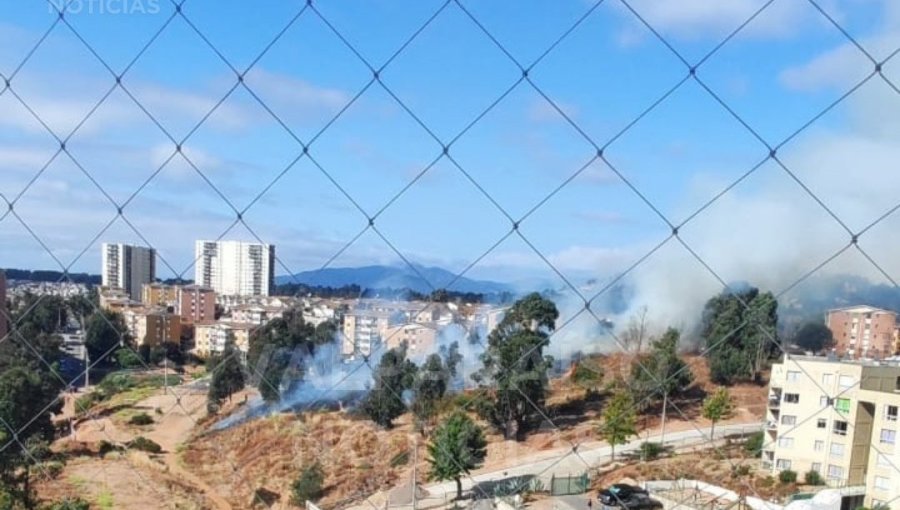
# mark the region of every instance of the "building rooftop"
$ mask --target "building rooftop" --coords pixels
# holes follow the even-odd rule
[[[790,360],[808,362],[833,363],[838,363],[850,365],[869,366],[896,366],[900,367],[900,357],[894,357],[882,359],[862,359],[845,357],[843,358],[833,355],[824,356],[808,355],[791,355],[789,354],[784,356],[784,361]]]
[[[828,311],[829,313],[836,312],[859,313],[886,313],[890,314],[897,315],[897,312],[889,310],[877,308],[869,305],[853,305],[855,306],[840,308],[832,309]]]

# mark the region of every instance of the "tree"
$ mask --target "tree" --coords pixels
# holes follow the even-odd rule
[[[552,365],[553,357],[543,355],[543,351],[549,344],[549,336],[555,329],[555,323],[559,313],[554,303],[536,293],[532,293],[513,304],[498,325],[489,335],[487,345],[481,359],[483,367],[472,377],[481,387],[485,388],[490,397],[478,400],[478,410],[481,416],[502,430],[507,439],[514,438],[519,439],[533,414],[543,411],[548,387],[547,371]]]
[[[284,385],[289,388],[303,379],[302,360],[313,355],[317,346],[333,342],[337,324],[330,320],[315,327],[303,319],[302,309],[291,309],[284,312],[282,318],[276,318],[254,332],[251,338],[247,360],[262,397],[268,402],[276,402],[280,400]]]
[[[308,501],[312,501],[320,498],[323,494],[324,472],[320,464],[317,462],[303,470],[298,478],[292,483],[292,501],[295,505],[302,506]]]
[[[680,340],[680,333],[677,329],[669,327],[661,338],[653,342],[650,353],[637,358],[632,366],[630,383],[637,408],[641,410],[653,403],[662,400],[662,419],[663,437],[665,433],[665,424],[669,397],[678,395],[684,392],[693,382],[694,377],[689,367],[678,355],[678,348]]]
[[[758,289],[751,287],[739,292],[725,292],[710,299],[705,306],[702,318],[701,335],[707,345],[711,377],[716,383],[729,385],[740,379],[758,379],[767,361],[777,350],[777,318],[777,301],[771,292],[760,293]]]
[[[726,388],[719,388],[716,392],[709,396],[703,401],[702,412],[703,417],[711,421],[711,427],[710,440],[714,440],[714,432],[715,424],[720,420],[728,418],[733,413],[733,402],[730,394]]]
[[[457,377],[459,363],[463,361],[463,357],[459,350],[459,343],[455,341],[448,346],[442,345],[439,349],[444,361],[444,363],[449,373],[450,378],[453,379]]]
[[[611,445],[611,460],[615,461],[615,446],[626,443],[629,438],[636,435],[636,416],[633,401],[629,392],[620,389],[613,396],[605,408],[603,414],[603,419],[597,429],[598,435]]]
[[[678,347],[680,339],[680,332],[674,328],[669,328],[664,335],[651,344],[651,351],[647,354],[639,357],[632,363],[630,383],[640,408],[653,401],[684,392],[693,382],[693,375],[690,369],[678,354]]]
[[[647,334],[648,327],[647,320],[647,316],[648,310],[646,306],[642,306],[635,314],[630,317],[628,325],[626,329],[621,335],[621,339],[623,346],[626,350],[633,350],[637,353],[641,353]]]
[[[482,430],[470,417],[461,411],[457,411],[452,415],[436,429],[427,448],[428,453],[427,460],[431,466],[428,476],[428,481],[436,481],[455,480],[457,488],[457,499],[462,498],[462,490],[461,477],[480,467],[485,459],[487,443]]]
[[[586,397],[597,393],[604,379],[603,369],[599,362],[587,358],[579,360],[576,364],[571,376],[574,383],[584,389]]]
[[[433,417],[436,412],[438,404],[445,394],[448,388],[451,375],[450,369],[442,360],[439,354],[430,354],[418,372],[413,387],[415,397],[413,411],[419,421],[424,422]]]
[[[51,413],[58,413],[61,408],[61,403],[57,398],[61,385],[49,374],[23,366],[7,368],[0,376],[0,419],[4,425],[0,429],[0,444],[8,444],[12,439],[16,440],[0,453],[0,485],[4,490],[6,499],[20,503],[26,508],[33,508],[33,490],[31,486],[31,469],[35,463],[50,456],[49,443],[53,438],[54,428],[50,418]],[[11,431],[15,431],[16,435],[14,438]],[[19,507],[13,503],[13,508]]]
[[[797,330],[792,339],[792,343],[806,350],[814,352],[819,352],[832,346],[834,342],[833,333],[826,325],[820,322],[807,322]]]
[[[221,355],[212,357],[211,366],[212,375],[208,391],[208,410],[217,410],[222,401],[226,398],[230,401],[233,394],[243,389],[245,385],[244,369],[239,358],[239,352],[234,349],[232,345],[228,344]]]
[[[362,403],[362,410],[372,421],[386,428],[392,427],[393,420],[405,412],[406,406],[403,397],[404,392],[411,389],[416,379],[417,366],[406,358],[407,347],[405,343],[398,347],[387,351],[383,356],[373,375],[375,381],[373,387]]]
[[[92,364],[96,362],[103,363],[108,363],[113,359],[112,352],[117,346],[125,346],[132,342],[122,315],[115,312],[100,310],[91,315],[87,322],[85,344]]]

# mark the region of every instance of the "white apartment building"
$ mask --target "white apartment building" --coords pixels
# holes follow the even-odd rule
[[[834,357],[787,356],[783,362],[773,365],[769,387],[767,419],[762,461],[764,466],[774,474],[786,470],[794,470],[802,481],[807,472],[816,471],[833,487],[865,487],[865,503],[867,507],[883,505],[900,510],[900,449],[896,448],[900,402],[900,365],[873,361],[841,361]]]
[[[360,356],[368,356],[377,351],[385,338],[391,323],[391,313],[366,310],[357,310],[346,313],[343,317],[342,330],[343,334],[341,351],[344,359],[354,359]]]
[[[101,247],[102,261],[102,286],[108,288],[116,288],[125,292],[131,300],[141,300],[143,285],[154,281],[156,276],[156,254],[154,249],[123,244],[103,243]]]
[[[274,289],[274,265],[275,249],[274,245],[236,241],[197,241],[195,248],[195,284],[212,288],[219,296],[268,296]]]

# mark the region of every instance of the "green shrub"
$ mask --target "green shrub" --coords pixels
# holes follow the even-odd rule
[[[749,437],[744,444],[744,449],[746,453],[753,457],[759,457],[763,448],[765,440],[764,432],[759,431]]]
[[[120,446],[105,440],[101,440],[98,445],[99,456],[103,457],[112,452],[123,451],[124,449]]]
[[[797,472],[790,470],[784,470],[779,473],[778,477],[779,481],[783,484],[789,484],[797,482]]]
[[[152,417],[145,413],[141,413],[135,415],[131,417],[128,423],[132,425],[136,425],[140,426],[149,425],[155,423]]]
[[[747,465],[732,466],[732,478],[738,478],[745,477],[749,475],[751,471],[751,466]]]
[[[44,510],[90,510],[90,504],[79,498],[71,499],[66,499],[43,507]]]
[[[644,460],[655,460],[665,453],[669,450],[663,444],[655,442],[643,442],[639,447],[640,457]]]
[[[318,462],[303,470],[298,478],[292,483],[292,502],[297,505],[303,505],[308,501],[316,500],[321,497],[323,493],[324,473]]]
[[[162,452],[162,447],[155,442],[142,436],[140,436],[127,443],[128,448],[131,449],[142,451],[154,454],[158,454]]]
[[[64,463],[58,460],[48,460],[50,461],[43,462],[40,466],[39,471],[43,474],[47,475],[52,479],[57,479],[62,472],[64,468]]]
[[[817,486],[826,484],[823,478],[819,472],[814,470],[809,470],[805,475],[805,483],[808,485]]]

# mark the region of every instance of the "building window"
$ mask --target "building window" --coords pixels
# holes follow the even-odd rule
[[[839,376],[839,385],[841,389],[849,389],[855,385],[855,380],[852,376],[844,375]]]
[[[800,372],[798,371],[787,371],[786,376],[786,380],[789,382],[795,382],[799,381],[800,377]]]
[[[841,466],[829,465],[828,470],[827,477],[830,479],[843,479],[843,475],[844,471]]]
[[[817,428],[819,429],[823,429],[827,428],[827,420],[823,418],[821,418],[817,420]]]
[[[778,446],[781,448],[792,448],[794,444],[794,439],[789,437],[781,437],[778,441]]]
[[[888,421],[897,421],[898,413],[898,406],[887,405],[885,408],[885,419]]]
[[[829,407],[829,401],[830,399],[826,396],[822,395],[824,396],[820,396],[819,404],[820,408],[824,408]]]
[[[838,421],[837,419],[834,423],[834,429],[833,427],[834,434],[841,436],[847,436],[848,425],[846,421]]]
[[[817,473],[821,473],[821,463],[816,462],[811,464],[811,470],[817,472]]]
[[[791,393],[786,393],[784,396],[784,402],[787,403],[795,404],[799,403],[799,394]]]
[[[783,415],[781,420],[781,424],[784,425],[795,425],[796,423],[796,416],[787,415]]]
[[[851,403],[850,399],[844,398],[837,398],[835,404],[835,409],[839,412],[845,414],[850,414]]]
[[[882,491],[888,491],[890,486],[889,478],[885,477],[877,476],[874,479],[874,485],[875,489]]]
[[[824,450],[824,445],[825,445],[824,441],[820,440],[816,440],[814,443],[814,451],[819,452],[825,451]]]
[[[779,459],[776,461],[776,465],[777,469],[781,471],[788,470],[791,468],[791,461],[787,459]]]
[[[894,444],[896,436],[896,431],[888,429],[882,429],[881,431],[880,442],[883,444]]]
[[[828,388],[832,387],[834,383],[834,374],[823,374],[822,379],[822,383],[823,387]]]
[[[830,447],[830,455],[833,457],[843,457],[844,453],[844,445],[837,443],[832,443]]]

